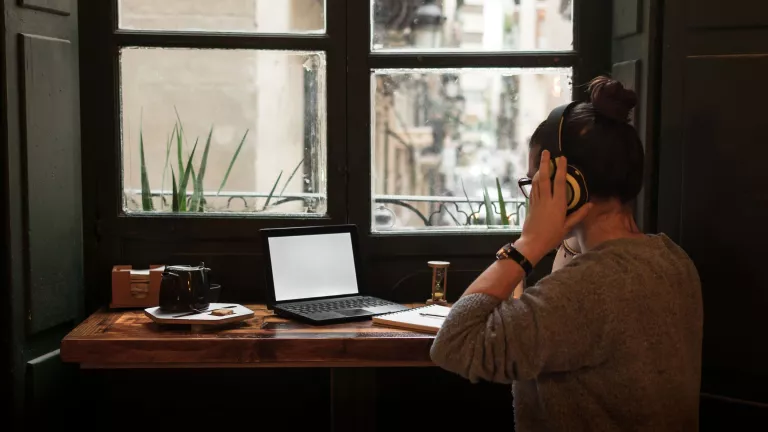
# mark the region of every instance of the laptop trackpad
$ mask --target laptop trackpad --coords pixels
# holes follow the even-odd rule
[[[371,312],[368,311],[364,309],[345,309],[347,310],[342,310],[334,311],[345,316],[354,316],[371,315]]]

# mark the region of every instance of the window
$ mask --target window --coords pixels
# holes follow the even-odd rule
[[[123,193],[123,211],[129,214],[143,212],[168,212],[193,214],[234,212],[250,215],[286,215],[323,216],[327,213],[326,78],[325,52],[260,49],[211,49],[127,46],[120,47],[120,91]],[[325,33],[323,1],[314,0],[273,1],[235,0],[220,2],[202,0],[168,0],[161,2],[141,0],[120,0],[118,13],[120,28],[138,30],[187,31],[213,35],[224,32],[261,33]]]
[[[324,0],[215,0],[119,0],[118,15],[120,29],[141,30],[206,32],[271,33],[323,33],[325,29]]]
[[[571,100],[575,61],[579,56],[574,47],[573,1],[569,0],[418,0],[407,2],[372,0],[372,16],[367,57],[359,64],[359,74],[365,69],[371,74],[370,217],[364,222],[376,235],[448,233],[492,233],[506,230],[519,231],[525,218],[526,201],[517,187],[517,180],[527,174],[529,140],[534,130],[552,109]]]
[[[113,0],[93,3],[80,10],[83,96],[84,187],[96,197],[86,209],[96,224],[105,262],[137,262],[133,257],[166,259],[184,245],[194,248],[178,259],[216,254],[220,266],[246,268],[245,255],[258,255],[253,242],[260,228],[350,223],[358,225],[364,250],[379,255],[473,254],[496,250],[500,236],[513,236],[525,218],[526,203],[516,187],[517,178],[525,175],[529,135],[553,107],[583,95],[579,86],[610,67],[610,12],[592,0],[134,0]]]
[[[121,86],[124,210],[130,213],[144,211],[268,213],[318,215],[326,213],[325,55],[321,52],[228,49],[144,48],[127,47],[122,49],[120,59]]]
[[[373,167],[373,201],[372,229],[376,232],[427,230],[483,230],[489,227],[520,229],[525,216],[526,201],[519,192],[516,181],[527,174],[529,138],[542,119],[555,107],[570,100],[570,69],[482,69],[467,68],[463,69],[377,69],[374,73]],[[407,153],[407,163],[397,157],[403,152]]]

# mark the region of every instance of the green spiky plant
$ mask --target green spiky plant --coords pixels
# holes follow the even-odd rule
[[[483,195],[484,203],[482,204],[485,208],[486,216],[486,226],[489,227],[495,226],[495,220],[494,207],[487,188],[483,181]],[[499,179],[496,178],[497,195],[502,226],[509,226],[509,221],[507,211],[506,204],[503,198],[503,194]],[[475,215],[475,211],[464,186],[463,179],[461,179],[462,190],[464,194],[467,204],[470,208],[469,225],[476,225],[479,221]]]
[[[141,166],[142,206],[142,210],[146,211],[150,211],[154,210],[146,166],[144,150],[143,129],[143,124],[140,127],[140,160]]]
[[[496,177],[496,182],[498,198],[498,201],[500,209],[501,224],[504,226],[509,226],[509,220],[507,215],[506,206],[505,202],[503,198],[502,190],[499,179]]]
[[[163,170],[161,188],[164,188],[165,177],[170,163],[170,154],[174,140],[176,144],[176,151],[177,167],[179,175],[177,183],[176,171],[171,166],[172,182],[172,188],[171,211],[176,212],[204,212],[206,204],[203,184],[205,176],[214,126],[211,126],[206,140],[202,158],[196,170],[193,161],[200,138],[196,139],[189,157],[185,160],[183,156],[184,150],[185,136],[183,124],[177,110],[176,112],[177,120],[167,142],[166,149],[166,155]],[[153,211],[154,209],[148,177],[148,171],[144,153],[143,124],[140,128],[140,158],[142,211]],[[231,159],[216,194],[218,196],[224,188],[248,136],[249,130],[246,130]],[[281,171],[270,192],[261,211],[267,210],[284,172]],[[281,196],[304,161],[302,158],[280,191]],[[188,197],[187,190],[190,180],[193,188],[192,195]]]

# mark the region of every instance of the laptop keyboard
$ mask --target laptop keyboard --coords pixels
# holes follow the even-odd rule
[[[343,309],[353,309],[391,305],[391,302],[371,297],[357,297],[355,298],[334,300],[330,301],[306,303],[304,304],[282,305],[281,307],[296,313],[303,314],[311,314],[321,312],[326,312]]]

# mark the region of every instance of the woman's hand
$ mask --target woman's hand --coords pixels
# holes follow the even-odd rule
[[[529,209],[520,239],[514,245],[534,266],[550,251],[557,248],[569,232],[585,218],[593,204],[588,203],[571,215],[566,216],[567,210],[566,185],[567,159],[563,156],[556,159],[556,172],[553,186],[551,176],[549,151],[543,150],[538,171],[533,178]]]

